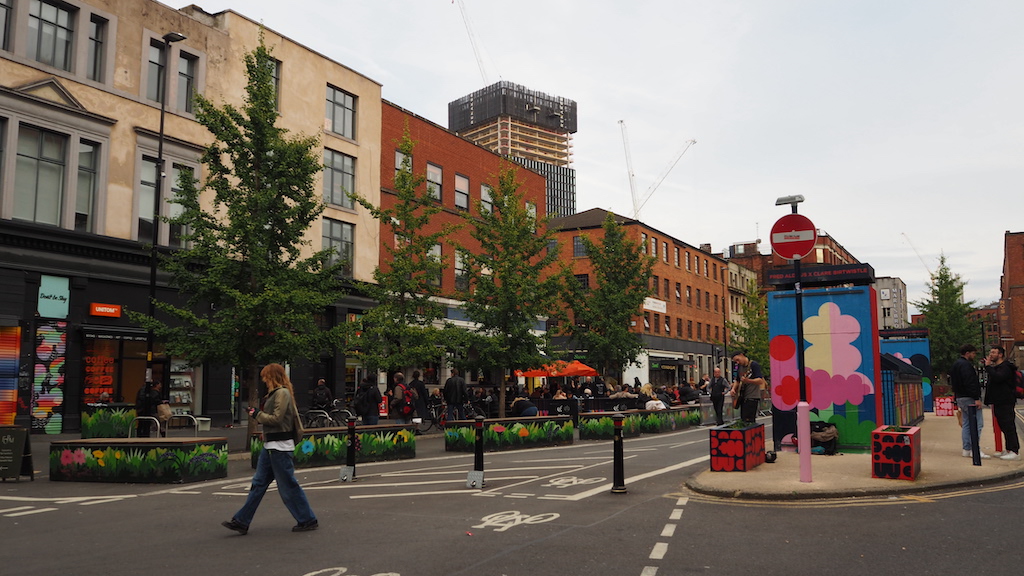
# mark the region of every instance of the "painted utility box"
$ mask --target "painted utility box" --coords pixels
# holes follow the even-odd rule
[[[805,366],[808,399],[813,419],[834,423],[838,429],[840,447],[870,447],[872,431],[880,425],[881,399],[876,393],[876,383],[880,382],[879,345],[874,289],[868,286],[803,290],[803,322]],[[796,347],[796,294],[792,290],[768,292],[771,381],[771,392],[773,408],[773,437],[777,445],[786,443],[796,432],[796,408],[800,399]]]
[[[909,338],[905,339],[883,339],[880,343],[880,352],[888,353],[910,364],[922,372],[922,389],[924,397],[924,412],[930,412],[934,411],[935,396],[933,386],[933,374],[930,359],[930,347],[929,340],[925,338]]]

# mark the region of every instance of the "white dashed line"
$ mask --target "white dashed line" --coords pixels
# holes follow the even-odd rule
[[[658,568],[651,566],[645,566],[641,572],[641,576],[656,576]]]
[[[655,560],[659,560],[663,559],[666,553],[668,548],[668,544],[660,542],[655,544],[649,557],[651,559]]]
[[[660,536],[666,538],[671,538],[675,534],[676,524],[666,524]]]
[[[671,513],[669,519],[672,520],[679,520],[681,519],[683,510],[680,508],[675,508]]]

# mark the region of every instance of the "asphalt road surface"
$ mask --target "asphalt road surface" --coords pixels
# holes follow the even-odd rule
[[[708,432],[701,428],[625,440],[626,494],[612,494],[612,442],[577,442],[574,446],[485,454],[484,488],[466,487],[474,456],[424,448],[415,460],[358,465],[356,482],[340,482],[338,467],[297,471],[321,525],[317,532],[291,533],[293,521],[272,487],[246,535],[242,536],[219,526],[244,502],[251,472],[247,461],[232,461],[228,479],[188,485],[118,485],[40,481],[0,484],[0,573],[16,575],[187,574],[303,576],[464,575],[478,576],[752,574],[948,574],[967,569],[976,574],[1018,574],[1024,481],[921,495],[829,500],[757,502],[713,499],[689,492],[682,486],[686,476],[707,468]]]

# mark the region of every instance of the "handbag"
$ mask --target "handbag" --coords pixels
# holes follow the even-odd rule
[[[292,405],[293,419],[293,439],[296,444],[299,444],[302,440],[304,435],[304,431],[301,420],[299,416],[296,404],[293,399]]]
[[[171,409],[168,403],[162,402],[156,406],[156,416],[160,422],[164,422],[168,421],[172,415]]]

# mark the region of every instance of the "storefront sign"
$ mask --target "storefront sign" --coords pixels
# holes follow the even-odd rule
[[[98,316],[120,318],[122,309],[120,305],[97,303],[90,303],[90,316]]]
[[[68,317],[70,294],[68,278],[42,275],[40,281],[37,303],[37,310],[40,317],[45,318],[63,319]]]

